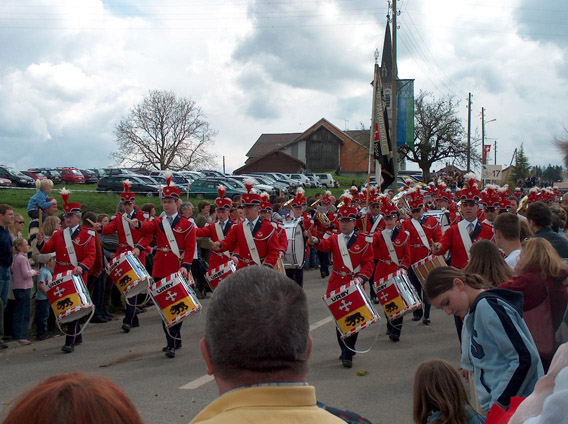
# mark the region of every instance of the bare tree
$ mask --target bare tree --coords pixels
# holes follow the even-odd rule
[[[110,155],[119,163],[135,167],[154,167],[161,170],[168,169],[174,170],[193,169],[201,167],[208,167],[214,164],[214,155],[207,149],[213,144],[213,138],[216,134],[207,121],[200,107],[192,99],[178,98],[173,92],[153,90],[149,92],[147,96],[138,104],[132,108],[128,116],[122,119],[115,129],[115,135],[117,139],[118,150]]]
[[[457,165],[465,164],[467,160],[467,151],[466,134],[460,118],[456,115],[459,102],[455,98],[450,96],[438,99],[434,98],[432,93],[421,91],[419,95],[415,100],[415,125],[414,146],[412,147],[406,144],[399,148],[400,155],[409,161],[417,163],[423,173],[424,182],[430,182],[430,171],[432,164],[438,161],[445,161]],[[470,149],[472,163],[480,162],[481,157],[475,148],[476,143],[472,141]]]
[[[568,168],[568,129],[564,128],[565,133],[563,137],[555,137],[554,144],[557,149],[561,152],[565,166]]]

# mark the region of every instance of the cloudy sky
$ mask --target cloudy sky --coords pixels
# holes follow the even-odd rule
[[[387,8],[387,0],[158,0],[1,0],[0,11],[0,162],[24,169],[36,166],[104,167],[110,165],[109,155],[115,148],[113,128],[150,89],[171,90],[198,103],[217,132],[214,148],[220,159],[225,154],[228,172],[244,164],[245,154],[261,133],[301,132],[323,116],[341,128],[354,129],[370,122],[372,72],[375,48],[382,48]],[[523,143],[532,164],[562,163],[551,142],[568,128],[568,6],[567,0],[499,0],[405,0],[399,1],[399,78],[415,78],[415,91],[426,90],[437,96],[453,95],[462,100],[461,108],[464,126],[467,118],[466,101],[469,92],[473,93],[472,131],[481,131],[481,107],[486,109],[486,129],[488,140],[497,139],[498,163],[508,164],[515,148]]]

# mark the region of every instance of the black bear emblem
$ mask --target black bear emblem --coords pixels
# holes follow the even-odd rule
[[[119,280],[119,285],[122,287],[126,286],[126,285],[132,281],[132,278],[130,276],[126,275]]]
[[[397,305],[393,302],[391,302],[389,303],[384,305],[385,312],[389,312],[389,313],[397,310],[398,309],[399,309]]]
[[[188,306],[183,302],[177,304],[172,306],[170,309],[170,313],[173,314],[179,314],[184,311],[187,310],[188,310]]]
[[[365,320],[364,319],[364,318],[359,311],[356,313],[351,315],[347,317],[346,316],[345,322],[347,326],[354,326],[359,323]]]
[[[62,310],[63,310],[73,305],[73,302],[68,298],[66,298],[57,302],[57,309]]]

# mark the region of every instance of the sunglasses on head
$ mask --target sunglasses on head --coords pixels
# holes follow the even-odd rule
[[[15,222],[19,224],[23,224],[26,222],[22,220],[23,221],[17,221]]]

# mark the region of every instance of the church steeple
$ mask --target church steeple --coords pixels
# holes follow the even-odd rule
[[[384,42],[382,52],[382,57],[380,69],[381,80],[384,85],[391,85],[393,80],[392,71],[392,43],[390,26],[390,22],[387,21],[385,32]]]

